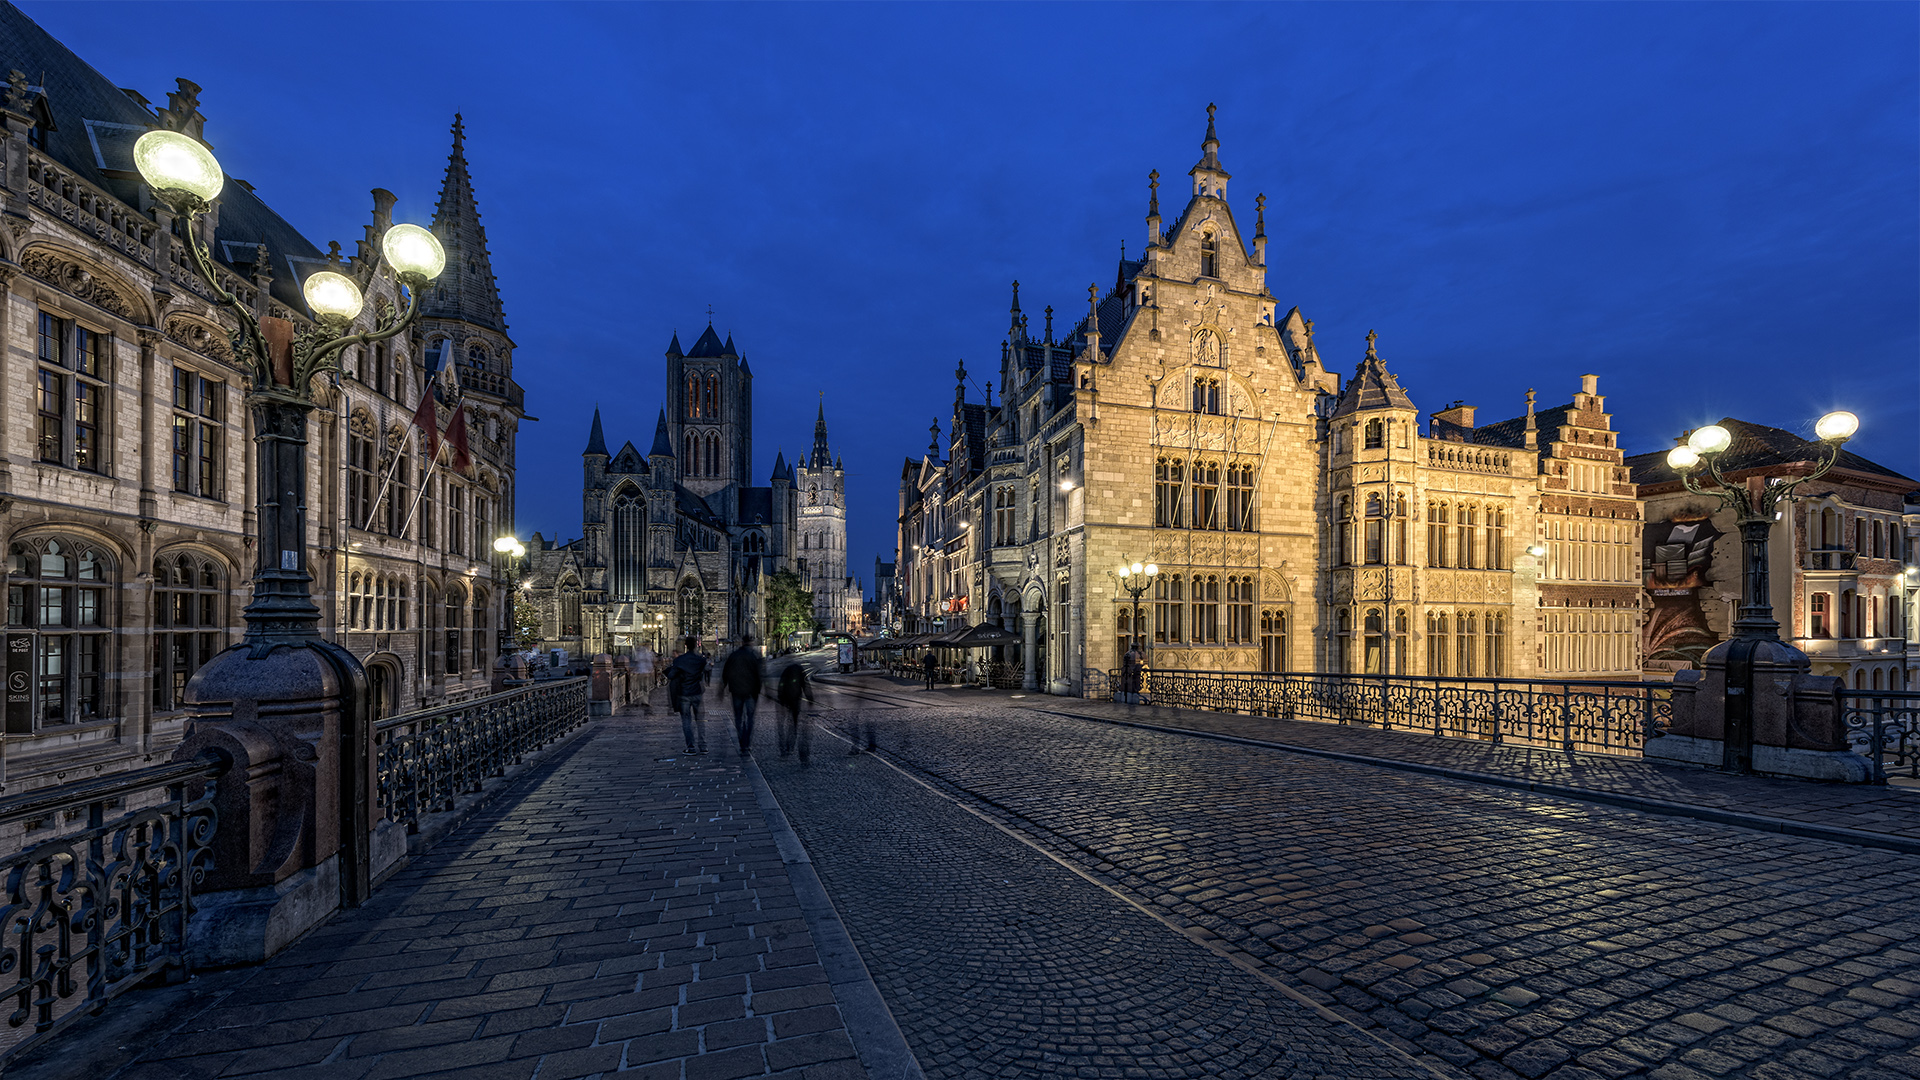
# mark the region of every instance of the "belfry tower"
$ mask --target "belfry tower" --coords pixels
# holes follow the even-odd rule
[[[851,631],[847,614],[849,589],[846,566],[846,513],[843,463],[831,454],[822,401],[818,412],[811,450],[796,469],[795,490],[798,496],[800,549],[797,553],[799,569],[813,594],[815,616],[827,631]]]

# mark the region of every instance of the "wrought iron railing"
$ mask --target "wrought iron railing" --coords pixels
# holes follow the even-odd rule
[[[1401,676],[1306,673],[1232,673],[1148,669],[1141,680],[1145,703],[1288,719],[1336,723],[1586,752],[1638,754],[1648,739],[1662,736],[1672,722],[1671,687],[1658,683],[1482,678],[1441,679]],[[1110,685],[1122,685],[1117,671],[1110,674]]]
[[[479,790],[486,778],[500,775],[527,754],[559,738],[588,719],[588,678],[568,678],[541,682],[466,702],[391,717],[376,724],[379,800],[384,816],[416,833],[423,815],[452,809],[460,795]]]
[[[0,982],[15,1005],[0,1036],[0,1061],[39,1042],[77,1015],[102,1010],[110,999],[151,977],[187,973],[186,936],[195,887],[204,877],[217,821],[213,803],[215,781],[229,767],[225,758],[209,754],[197,759],[47,788],[0,800],[0,828],[24,835],[22,850],[0,859],[5,884],[4,909],[0,909]]]
[[[1851,747],[1872,761],[1872,782],[1884,786],[1894,777],[1920,781],[1920,693],[1883,691],[1841,690],[1839,694],[1844,727]]]

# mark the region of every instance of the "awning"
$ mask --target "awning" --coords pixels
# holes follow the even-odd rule
[[[1016,643],[1022,639],[1019,635],[993,624],[983,623],[972,627],[957,636],[950,644],[955,647],[967,648],[996,646]]]

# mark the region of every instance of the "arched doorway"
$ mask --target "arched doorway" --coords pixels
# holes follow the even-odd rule
[[[378,721],[394,715],[400,711],[398,696],[402,680],[397,666],[390,657],[381,657],[369,661],[365,666],[368,680],[369,702],[373,720]]]

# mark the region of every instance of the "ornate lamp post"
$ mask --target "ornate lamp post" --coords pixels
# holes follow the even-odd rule
[[[506,645],[516,648],[520,645],[516,612],[521,586],[517,573],[523,568],[526,549],[512,534],[498,537],[493,544],[494,551],[503,556],[511,583],[504,611]]]
[[[182,133],[157,129],[134,144],[135,165],[158,199],[179,217],[190,264],[233,318],[232,350],[245,373],[256,446],[258,538],[245,640],[202,666],[190,683],[187,697],[199,707],[181,754],[214,746],[257,769],[257,779],[221,783],[221,817],[239,817],[216,857],[213,888],[241,890],[271,885],[290,896],[338,874],[340,904],[357,905],[368,895],[375,768],[365,668],[343,646],[321,639],[308,569],[306,448],[313,380],[337,374],[343,350],[404,333],[419,313],[420,294],[444,267],[445,255],[436,237],[418,225],[392,225],[381,239],[384,260],[407,291],[405,311],[383,310],[368,333],[347,332],[365,303],[358,282],[331,269],[308,276],[302,289],[317,324],[296,335],[286,320],[259,317],[221,283],[194,224],[224,187],[224,172],[205,146]],[[277,832],[305,837],[290,850],[272,839]],[[290,778],[276,780],[264,765],[276,759]],[[290,917],[282,911],[263,922]]]
[[[1717,424],[1694,430],[1686,444],[1669,451],[1666,461],[1690,492],[1715,498],[1734,513],[1742,544],[1742,598],[1730,640],[1715,646],[1703,659],[1703,667],[1724,669],[1726,693],[1723,767],[1742,772],[1752,771],[1753,713],[1756,669],[1807,671],[1810,665],[1804,653],[1780,639],[1771,604],[1768,547],[1778,507],[1793,497],[1799,486],[1825,475],[1835,464],[1842,444],[1858,430],[1858,419],[1851,412],[1837,411],[1826,414],[1816,423],[1815,432],[1824,445],[1824,457],[1810,473],[1796,477],[1768,478],[1756,486],[1727,480],[1720,465],[1721,455],[1732,445],[1732,434]],[[1703,487],[1698,475],[1703,464],[1714,485]]]
[[[1121,587],[1130,595],[1132,602],[1130,626],[1133,647],[1141,647],[1147,640],[1141,628],[1142,609],[1141,598],[1152,586],[1157,577],[1158,569],[1157,564],[1134,562],[1121,566],[1113,573]],[[1140,694],[1139,671],[1127,672],[1123,670],[1124,692],[1130,695],[1130,702]]]

